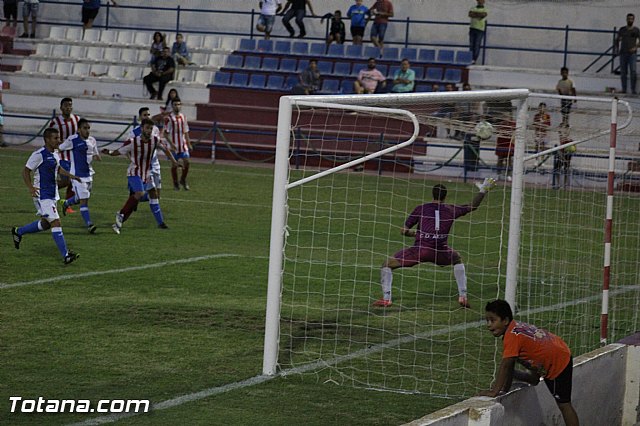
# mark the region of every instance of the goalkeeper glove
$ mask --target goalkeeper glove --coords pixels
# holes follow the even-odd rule
[[[496,181],[495,179],[491,177],[486,177],[482,183],[475,183],[478,188],[480,193],[485,193],[489,191],[495,187],[496,185]]]

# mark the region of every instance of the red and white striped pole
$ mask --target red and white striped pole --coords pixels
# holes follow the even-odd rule
[[[601,319],[600,342],[603,346],[607,344],[608,330],[608,320],[609,292],[611,272],[611,242],[612,238],[614,185],[615,175],[615,155],[617,139],[617,113],[618,99],[614,98],[612,102],[611,115],[611,126],[610,137],[609,160],[607,187],[607,195],[604,242],[603,290]]]

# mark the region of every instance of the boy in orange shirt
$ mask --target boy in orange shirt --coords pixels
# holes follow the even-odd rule
[[[481,391],[479,395],[494,397],[501,392],[506,392],[510,389],[513,378],[527,382],[534,386],[538,384],[542,377],[557,403],[567,426],[579,425],[578,417],[571,403],[572,375],[573,362],[570,350],[564,341],[559,337],[545,330],[523,322],[514,321],[512,311],[509,304],[503,300],[496,300],[487,304],[485,309],[487,326],[494,337],[503,337],[503,357],[498,370],[498,375],[490,391]],[[525,367],[527,371],[515,370],[516,361]]]

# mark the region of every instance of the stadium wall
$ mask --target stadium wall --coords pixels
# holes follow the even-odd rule
[[[637,10],[637,0],[552,1],[488,0],[489,24],[503,24],[608,30],[625,25],[625,14]],[[424,0],[394,0],[395,19],[404,21],[408,16],[412,19],[458,23],[459,25],[414,24],[410,29],[410,42],[449,45],[464,47],[468,46],[467,17],[468,9],[475,4],[475,0],[453,0],[433,2]],[[250,33],[252,16],[239,14],[205,14],[183,10],[194,9],[248,12],[252,9],[258,10],[258,0],[181,0],[154,0],[153,6],[175,8],[180,4],[180,29],[188,31],[230,33]],[[176,27],[176,13],[144,9],[150,6],[147,0],[127,0],[122,6],[139,6],[143,9],[111,8],[110,25],[162,31],[174,31]],[[520,28],[490,29],[488,37],[490,43],[496,46],[564,50],[564,31],[526,30]],[[498,50],[493,50],[487,53],[487,64],[549,69],[562,67],[563,55],[559,54]],[[612,35],[573,31],[569,37],[569,49],[573,51],[603,52],[611,45]],[[79,24],[80,8],[77,4],[52,5],[48,3],[43,5],[40,15],[46,22]],[[342,0],[316,0],[311,2],[317,14],[321,15],[339,9],[344,12],[350,3]],[[395,22],[388,27],[387,40],[392,43],[405,41],[405,23]],[[596,57],[571,54],[567,64],[570,68],[582,68]],[[309,37],[323,38],[325,25],[309,19],[306,24]],[[279,21],[275,27],[273,36],[287,36],[286,32]],[[103,6],[95,25],[104,25],[106,12]]]
[[[574,364],[572,402],[578,414],[581,424],[587,426],[616,425],[631,426],[639,424],[640,418],[640,332],[636,337],[636,345],[612,344],[575,358]],[[409,423],[408,426],[456,426],[479,425],[494,426],[502,425],[517,426],[563,424],[561,415],[553,399],[545,385],[542,383],[536,387],[526,386],[511,391],[505,395],[497,398],[477,397],[468,399]]]

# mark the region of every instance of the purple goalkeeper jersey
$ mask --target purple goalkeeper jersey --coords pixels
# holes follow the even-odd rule
[[[418,223],[415,239],[415,246],[426,247],[446,246],[450,230],[454,223],[455,219],[472,211],[471,205],[465,205],[461,206],[431,202],[419,206],[414,209],[405,222],[405,228],[411,228]]]

